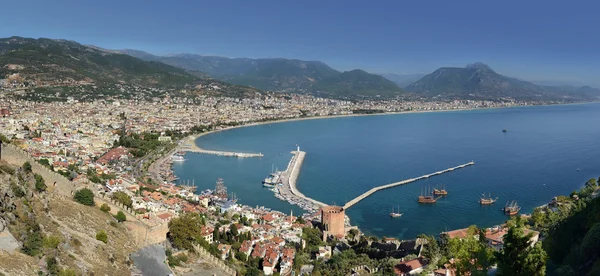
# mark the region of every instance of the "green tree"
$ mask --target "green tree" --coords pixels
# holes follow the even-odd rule
[[[532,247],[530,239],[532,234],[524,235],[523,224],[517,221],[517,224],[510,227],[507,233],[504,237],[504,246],[500,252],[496,252],[496,256],[498,263],[498,275],[507,275],[516,276],[523,275],[540,276],[545,275],[546,263],[548,258],[546,252],[541,249],[541,245],[539,243]]]
[[[132,208],[132,204],[133,202],[130,196],[128,195],[124,192],[120,191],[115,191],[117,192],[112,193],[111,198],[116,201],[130,208]]]
[[[592,178],[588,180],[585,185],[587,186],[585,187],[589,187],[593,188],[597,187],[597,180],[594,178]]]
[[[23,163],[22,167],[25,172],[30,172],[32,171],[32,167],[30,163],[30,162],[27,161]]]
[[[260,276],[261,274],[261,273],[257,267],[251,266],[253,267],[248,268],[247,273],[246,271],[246,276]]]
[[[22,241],[23,245],[21,249],[24,253],[31,256],[36,256],[42,251],[40,250],[43,245],[43,236],[40,227],[38,223],[31,219],[26,222],[24,229],[24,236]]]
[[[175,247],[182,249],[193,250],[193,244],[204,240],[201,232],[203,224],[201,222],[201,216],[197,213],[187,213],[179,217],[172,219],[168,224],[170,236],[171,241]]]
[[[111,209],[105,202],[100,208],[101,211],[105,212],[109,212]]]
[[[117,215],[115,215],[115,219],[116,218],[118,222],[122,222],[127,220],[126,216],[122,211],[118,211]]]
[[[246,262],[247,260],[247,258],[246,254],[242,252],[236,251],[235,256],[236,259],[241,261]]]
[[[545,221],[546,221],[546,213],[540,208],[536,208],[533,213],[531,217],[532,223],[534,227],[539,227],[543,226]]]
[[[34,174],[35,180],[35,187],[36,191],[41,192],[46,191],[47,187],[45,183],[45,182],[44,178],[40,175],[38,174]]]
[[[38,163],[40,163],[40,164],[49,168],[51,167],[51,165],[48,159],[44,158],[40,159],[39,159]]]
[[[237,237],[239,234],[239,232],[236,226],[234,225],[236,224],[231,224],[230,230],[232,235],[235,237]]]
[[[101,231],[98,231],[96,235],[96,239],[105,243],[106,244],[108,240],[108,238],[107,233],[103,230],[99,230]]]
[[[419,238],[423,239],[425,242],[424,250],[422,255],[430,261],[430,263],[433,267],[437,267],[438,262],[442,259],[441,249],[435,237],[426,235],[419,235]]]
[[[94,204],[94,196],[93,192],[89,189],[88,188],[84,188],[75,192],[74,197],[75,200],[81,204],[89,206],[93,206]]]
[[[488,268],[493,262],[493,249],[489,248],[485,243],[485,239],[482,239],[475,235],[470,235],[467,237],[462,239],[456,238],[448,240],[448,257],[456,260],[451,266],[456,269],[457,275],[465,275],[469,274],[474,276],[481,275],[487,275]]]

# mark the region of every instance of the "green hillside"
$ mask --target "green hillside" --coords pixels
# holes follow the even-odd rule
[[[319,61],[305,61],[293,59],[273,58],[258,59],[242,58],[231,58],[211,56],[205,56],[190,54],[181,54],[169,56],[156,56],[136,50],[123,50],[122,52],[142,59],[159,61],[188,70],[201,71],[217,79],[240,85],[246,85],[269,91],[312,94],[322,96],[338,98],[356,98],[373,97],[377,95],[384,97],[399,95],[402,91],[396,84],[380,76],[357,70],[342,73]]]

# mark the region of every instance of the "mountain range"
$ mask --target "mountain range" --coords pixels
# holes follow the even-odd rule
[[[542,86],[526,81],[505,76],[497,73],[485,64],[477,62],[477,63],[470,64],[463,68],[457,67],[443,67],[438,69],[406,87],[407,91],[426,97],[438,97],[460,99],[512,99],[536,101],[547,100],[565,101],[596,100],[600,99],[600,90],[588,86],[580,87],[560,86],[562,87],[548,86]]]
[[[110,50],[66,40],[56,39],[11,37],[0,40],[0,87],[12,89],[29,89],[38,94],[75,94],[84,93],[100,96],[121,95],[141,87],[152,96],[156,93],[185,93],[189,96],[205,93],[236,97],[249,97],[263,90],[290,93],[301,93],[341,99],[355,99],[394,98],[499,100],[504,99],[539,101],[583,101],[600,100],[600,90],[592,87],[556,86],[540,85],[499,74],[483,63],[476,63],[463,67],[442,67],[427,75],[374,74],[358,69],[342,72],[334,69],[322,62],[279,58],[231,58],[190,54],[178,54],[166,56],[159,56],[136,50]]]
[[[371,97],[377,96],[386,97],[400,96],[404,92],[395,83],[381,76],[369,73],[359,69],[343,72],[334,69],[321,61],[304,61],[295,59],[271,58],[252,59],[248,58],[230,58],[215,56],[205,56],[193,54],[180,54],[165,56],[158,56],[136,50],[124,50],[120,52],[148,61],[158,61],[188,70],[199,71],[217,79],[235,84],[251,86],[264,90],[297,93],[308,93],[320,96],[340,98]]]
[[[184,89],[193,89],[199,86],[217,85],[236,95],[242,95],[247,92],[256,93],[256,89],[232,86],[224,82],[204,77],[200,74],[155,61],[146,61],[127,55],[84,45],[72,41],[57,39],[12,37],[0,39],[0,79],[7,79],[9,84],[21,89],[30,87],[50,94],[70,92],[81,92],[81,87],[87,88],[87,94],[97,93],[107,95],[127,92],[114,88],[125,85],[170,91],[180,91]]]

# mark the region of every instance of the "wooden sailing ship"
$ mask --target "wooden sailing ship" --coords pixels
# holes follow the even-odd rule
[[[512,201],[509,203],[508,201],[503,210],[506,215],[510,215],[511,216],[515,215],[520,211],[521,207],[517,205],[517,203],[516,201]]]
[[[396,218],[402,216],[402,213],[399,213],[399,207],[398,205],[398,210],[397,214],[395,211],[394,213],[394,209],[392,206],[392,211],[389,215],[391,216],[389,217]]]
[[[421,194],[418,198],[418,203],[431,204],[435,203],[437,200],[437,199],[433,194],[432,196],[433,193],[429,187],[421,191]]]
[[[486,196],[483,192],[482,195],[482,196],[479,201],[481,205],[490,205],[496,202],[498,198],[497,196],[495,199],[491,197],[491,194],[488,194],[487,198]]]
[[[444,196],[448,194],[448,193],[445,188],[445,185],[444,185],[439,188],[433,188],[432,194],[438,196]]]

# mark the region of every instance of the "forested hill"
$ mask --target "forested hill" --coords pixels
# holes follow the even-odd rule
[[[235,84],[252,86],[259,89],[282,92],[304,93],[336,98],[352,98],[395,97],[403,94],[403,90],[394,83],[383,77],[360,70],[355,70],[344,72],[337,71],[321,61],[306,61],[294,59],[276,58],[261,58],[257,59],[245,58],[230,58],[214,56],[206,56],[191,54],[180,54],[168,56],[157,56],[137,50],[123,50],[120,52],[150,61],[158,61],[188,70],[203,72],[212,77]]]
[[[41,38],[37,39],[17,37],[0,38],[0,81],[0,88],[7,90],[21,90],[27,92],[37,93],[41,97],[58,94],[66,94],[77,97],[83,95],[94,96],[121,95],[129,93],[144,92],[152,94],[168,91],[194,90],[198,87],[212,85],[219,86],[222,91],[238,95],[246,92],[255,93],[255,89],[236,87],[223,82],[156,61],[146,61],[124,54],[103,50],[96,47],[86,46],[73,41]]]

